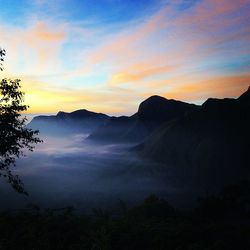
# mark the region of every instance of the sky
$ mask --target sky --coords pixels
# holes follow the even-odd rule
[[[25,92],[25,102],[30,106],[29,113],[54,113],[61,110],[70,111],[83,108],[93,111],[106,113],[112,115],[129,115],[135,113],[140,102],[152,95],[160,95],[170,99],[176,99],[188,102],[200,104],[210,97],[222,98],[227,97],[237,97],[250,86],[250,0],[110,0],[0,0],[0,46],[7,51],[4,66],[4,71],[0,73],[0,78],[8,77],[21,79],[22,87]]]

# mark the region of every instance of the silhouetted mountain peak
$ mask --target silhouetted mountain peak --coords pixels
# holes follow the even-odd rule
[[[96,113],[85,109],[82,109],[71,112],[59,111],[56,115],[48,116],[38,116],[33,118],[29,125],[34,128],[49,133],[57,133],[57,134],[69,132],[79,132],[90,133],[99,126],[104,124],[109,118],[109,116],[101,113]]]
[[[156,102],[159,101],[157,102],[161,101],[165,101],[168,100],[164,97],[158,95],[155,95],[151,96],[144,100],[143,102]]]
[[[238,99],[239,101],[245,103],[250,104],[250,86],[249,86],[247,91],[242,94]]]
[[[196,107],[196,105],[190,104],[183,102],[165,98],[160,96],[155,95],[150,97],[144,101],[140,104],[138,109],[137,116],[139,120],[150,121],[165,121],[169,120],[178,116],[182,113],[182,114]]]
[[[249,86],[247,91],[245,92],[236,99],[232,98],[226,98],[222,99],[214,98],[210,98],[202,104],[202,108],[208,110],[212,110],[217,109],[217,110],[221,109],[222,110],[230,108],[233,106],[237,105],[237,103],[243,105],[250,105],[250,86]]]
[[[101,113],[97,113],[90,111],[89,111],[85,109],[81,109],[68,113],[69,112],[59,111],[56,116],[58,118],[64,119],[65,118],[81,119],[86,118],[90,118],[98,116],[101,117],[109,117],[106,115]]]
[[[56,115],[56,117],[60,118],[64,118],[68,113],[67,113],[63,111],[59,111]]]
[[[202,105],[202,107],[206,109],[207,108],[218,108],[223,107],[228,105],[233,104],[235,103],[235,99],[231,98],[217,99],[219,98],[210,98],[206,100]]]
[[[250,123],[249,107],[250,101],[250,88],[246,92],[237,99],[228,99],[230,98],[220,99],[210,98],[198,109],[168,123],[163,124],[159,129],[152,134],[140,145],[136,148],[142,156],[147,157],[159,162],[164,163],[166,167],[173,166],[180,174],[180,182],[187,180],[192,184],[198,185],[211,186],[211,182],[215,186],[224,185],[244,176],[249,176],[250,172],[249,167],[250,129],[249,131]]]

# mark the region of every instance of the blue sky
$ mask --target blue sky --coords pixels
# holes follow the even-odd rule
[[[52,1],[44,0],[2,0],[0,11],[0,46],[6,49],[5,71],[1,73],[1,77],[12,77],[21,79],[26,93],[26,102],[31,106],[30,113],[55,112],[61,110],[70,111],[81,108],[112,114],[131,114],[136,111],[139,102],[151,95],[158,94],[170,99],[172,98],[190,102],[201,103],[211,96],[220,98],[227,97],[236,97],[250,85],[250,0],[244,0],[201,0],[197,1],[181,0],[98,0],[94,1],[66,0],[56,0]]]

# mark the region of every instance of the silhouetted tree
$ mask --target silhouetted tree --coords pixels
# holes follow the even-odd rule
[[[1,72],[3,69],[2,65],[3,66],[2,62],[4,61],[5,51],[5,50],[0,48],[0,68]]]
[[[21,116],[20,112],[28,110],[28,106],[23,104],[24,98],[24,94],[21,90],[20,80],[18,79],[13,80],[4,78],[0,82],[0,176],[5,177],[15,190],[25,194],[22,181],[19,179],[18,175],[14,175],[11,170],[10,167],[15,165],[16,158],[18,158],[23,155],[23,150],[26,149],[33,151],[34,147],[33,145],[42,141],[37,137],[38,131],[33,131],[32,129],[28,129],[25,124],[26,119]],[[2,66],[3,58],[5,55],[5,50],[0,49],[0,68],[2,71]]]

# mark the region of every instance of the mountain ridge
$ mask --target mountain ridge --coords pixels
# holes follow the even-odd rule
[[[41,132],[57,133],[72,132],[78,132],[89,133],[93,130],[98,126],[104,123],[109,117],[108,115],[102,113],[98,113],[94,112],[84,109],[81,109],[70,112],[59,111],[56,115],[44,116],[46,115],[38,116],[34,117],[28,125],[30,127],[41,130]]]
[[[136,113],[129,117],[124,116],[120,117],[113,117],[108,120],[103,126],[97,128],[87,139],[98,141],[107,142],[139,142],[145,139],[149,135],[163,123],[169,121],[178,117],[199,107],[196,105],[174,100],[169,100],[165,98],[160,96],[154,95],[141,102]]]
[[[187,180],[191,183],[204,186],[205,189],[213,181],[214,186],[227,184],[239,178],[250,177],[249,158],[248,154],[250,147],[250,111],[249,107],[250,95],[250,88],[237,99],[226,98],[221,99],[210,98],[198,109],[193,112],[181,117],[170,124],[167,124],[150,136],[142,143],[138,145],[135,149],[142,157],[164,164],[167,170],[171,165],[179,175],[181,180],[186,182]]]

